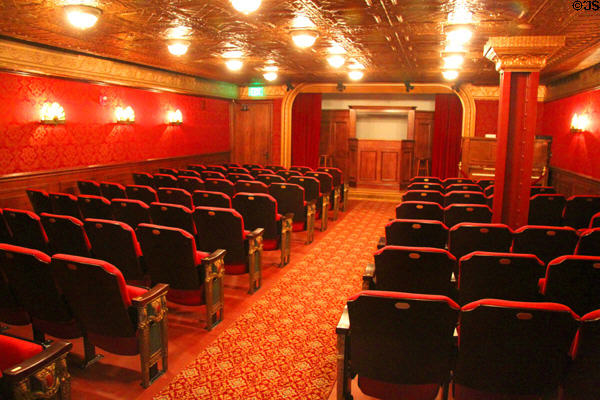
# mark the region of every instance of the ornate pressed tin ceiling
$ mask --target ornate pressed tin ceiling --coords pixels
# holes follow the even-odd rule
[[[346,69],[334,70],[325,60],[330,42],[334,40],[346,49],[349,57],[354,57],[366,67],[364,81],[419,82],[440,82],[441,52],[444,46],[443,26],[455,2],[412,0],[330,0],[326,1],[290,0],[264,0],[258,11],[247,16],[235,11],[228,0],[87,0],[101,9],[102,14],[96,26],[86,31],[79,31],[66,23],[63,7],[65,0],[1,0],[0,5],[0,35],[7,37],[218,80],[246,84],[261,79],[265,60],[273,58],[279,66],[280,79],[274,83],[307,81],[324,82],[347,81]],[[460,80],[477,84],[497,84],[498,76],[493,63],[483,57],[483,47],[490,36],[565,35],[566,44],[548,59],[541,78],[544,83],[600,62],[600,11],[574,11],[571,0],[485,0],[478,2],[466,0],[477,21]],[[315,23],[320,36],[312,48],[301,50],[293,46],[289,33],[291,21],[298,12],[303,12]],[[169,29],[179,25],[191,27],[190,46],[187,54],[181,57],[170,55],[166,46]],[[227,71],[220,55],[232,46],[242,49],[245,54],[243,70],[237,73]]]

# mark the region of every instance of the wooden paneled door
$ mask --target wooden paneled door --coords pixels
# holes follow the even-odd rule
[[[348,177],[348,160],[349,154],[348,139],[350,138],[349,117],[349,110],[322,110],[319,155],[328,154],[333,161],[333,166],[342,170],[346,181]]]
[[[431,175],[432,157],[432,149],[434,129],[434,112],[422,111],[415,111],[414,140],[414,168],[413,166],[414,175],[425,175],[425,171],[417,171],[418,159],[425,160],[421,162],[423,168],[426,162],[429,168],[428,175]]]
[[[237,102],[233,104],[233,126],[231,146],[232,161],[242,163],[256,163],[264,165],[269,164],[272,162],[279,164],[280,160],[271,160],[271,146],[273,123],[273,109],[272,102],[250,101],[244,102]]]

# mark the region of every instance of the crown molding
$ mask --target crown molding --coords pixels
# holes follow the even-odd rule
[[[475,100],[498,100],[500,91],[498,86],[483,86],[469,85],[469,89],[472,95]],[[541,102],[545,101],[546,94],[548,89],[545,85],[539,85],[538,88],[537,101]]]
[[[588,91],[600,89],[600,64],[560,79],[549,84],[547,92],[546,101],[552,101]]]
[[[112,84],[131,87],[158,90],[193,95],[233,99],[238,97],[238,88],[235,84],[190,76],[101,58],[89,55],[78,54],[43,48],[32,45],[0,39],[0,68],[40,75],[75,79]]]
[[[255,96],[250,97],[248,93],[250,88],[247,86],[239,86],[238,97],[241,100],[257,100],[272,99],[283,98],[285,95],[287,90],[285,85],[278,85],[276,86],[264,86],[264,96],[258,97],[253,97]]]
[[[532,72],[542,70],[546,65],[547,59],[565,45],[565,36],[504,36],[500,37],[490,37],[484,47],[484,57],[495,63],[496,71]]]

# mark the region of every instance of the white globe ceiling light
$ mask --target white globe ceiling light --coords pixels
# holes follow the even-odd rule
[[[315,25],[309,18],[304,15],[298,15],[292,22],[292,28],[291,33],[292,39],[294,43],[297,47],[304,48],[308,48],[312,46],[315,42],[318,36],[318,33]]]
[[[228,59],[225,63],[226,66],[229,70],[234,71],[239,71],[243,67],[243,63],[241,60],[237,59]]]
[[[443,73],[442,74],[444,78],[445,79],[451,81],[452,81],[458,78],[458,71],[454,70],[445,70],[441,72]]]
[[[364,73],[360,70],[350,70],[348,73],[349,78],[354,81],[361,80],[364,75]]]
[[[278,72],[278,68],[277,66],[272,64],[273,61],[269,61],[267,62],[271,65],[268,65],[263,68],[264,74],[263,72],[263,77],[268,81],[273,81],[278,78],[277,70]]]
[[[276,72],[265,72],[263,75],[264,79],[268,81],[273,81],[277,79],[278,75]]]
[[[345,61],[345,57],[342,55],[338,54],[334,54],[327,57],[327,62],[330,63],[328,64],[334,68],[339,68],[344,65]]]
[[[185,54],[189,48],[190,42],[185,40],[180,40],[176,39],[174,40],[170,40],[168,43],[168,49],[171,54],[177,56],[181,56]]]
[[[69,5],[65,7],[67,20],[75,27],[82,30],[90,28],[96,24],[102,12],[101,10],[95,7],[90,6],[86,5]]]
[[[243,13],[247,15],[255,11],[259,8],[261,4],[261,0],[231,0],[231,3],[234,8],[238,11]]]
[[[448,28],[446,34],[447,42],[453,46],[461,46],[469,42],[472,37],[472,32],[469,26],[465,25],[453,25]]]
[[[444,66],[443,67],[444,69],[453,70],[460,68],[464,61],[464,57],[462,55],[458,54],[451,54],[453,55],[448,55],[443,58],[444,62]]]

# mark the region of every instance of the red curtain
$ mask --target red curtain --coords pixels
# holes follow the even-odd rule
[[[321,115],[321,94],[299,94],[294,101],[292,111],[292,165],[307,166],[314,168],[318,167]]]
[[[434,127],[434,131],[432,155],[432,175],[443,179],[449,177],[459,177],[458,165],[461,155],[462,110],[462,106],[459,98],[453,94],[437,94],[435,102]]]

